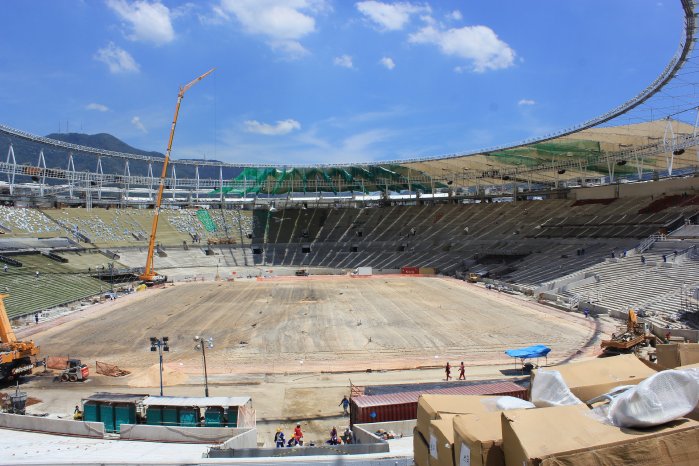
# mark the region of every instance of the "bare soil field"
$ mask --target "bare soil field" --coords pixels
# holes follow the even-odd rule
[[[214,348],[207,350],[207,366],[211,376],[248,373],[333,372],[373,369],[411,369],[442,364],[447,360],[465,360],[468,365],[506,363],[505,349],[544,343],[552,348],[551,362],[567,358],[585,346],[592,337],[595,330],[577,318],[573,319],[558,311],[546,311],[537,305],[455,280],[436,278],[404,278],[387,276],[364,279],[341,277],[299,278],[178,284],[133,301],[112,305],[111,310],[83,319],[67,322],[34,335],[44,355],[77,357],[89,361],[105,361],[136,373],[154,366],[158,359],[149,350],[149,336],[170,336],[170,352],[166,354],[167,374],[172,383],[184,383],[187,375],[201,373],[201,352],[194,350],[193,336],[198,335],[214,338]],[[145,373],[145,387],[158,380],[157,369],[154,374]]]

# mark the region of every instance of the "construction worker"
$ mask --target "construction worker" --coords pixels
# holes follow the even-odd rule
[[[35,313],[34,317],[35,319],[35,323],[38,324],[39,322],[39,313],[37,313],[39,312]]]
[[[458,380],[465,380],[465,369],[464,362],[462,361],[459,367],[459,376]]]
[[[281,428],[278,428],[275,434],[274,440],[275,442],[276,448],[283,448],[285,443],[285,441],[284,434]]]
[[[330,445],[337,445],[338,443],[338,435],[336,426],[333,426],[333,427],[330,433],[330,442],[329,440]]]
[[[448,361],[446,364],[445,370],[446,376],[446,381],[449,381],[451,377],[450,372],[451,374],[451,367]]]
[[[343,415],[345,415],[345,416],[349,414],[348,408],[349,408],[350,403],[347,397],[345,395],[338,406],[342,406],[343,408]]]
[[[293,439],[295,440],[295,444],[303,446],[303,434],[300,423],[298,423],[294,430],[294,434]]]

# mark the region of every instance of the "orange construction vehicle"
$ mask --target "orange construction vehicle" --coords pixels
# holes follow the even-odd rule
[[[629,309],[626,326],[625,328],[620,328],[619,333],[613,334],[611,340],[602,340],[601,347],[606,354],[613,354],[634,352],[644,346],[650,345],[654,346],[656,342],[656,337],[648,332],[644,324],[638,322],[636,313],[633,309]]]
[[[152,224],[152,228],[149,240],[149,245],[145,268],[143,273],[138,277],[148,286],[165,283],[168,277],[158,274],[153,268],[153,257],[155,250],[155,242],[160,210],[161,210],[162,199],[173,140],[180,107],[185,92],[195,84],[203,79],[214,71],[213,68],[184,86],[180,88],[173,120],[172,124],[167,148],[163,162],[163,166],[159,183],[156,199]]]
[[[11,381],[23,375],[31,374],[34,367],[32,360],[32,356],[36,357],[39,353],[39,347],[35,345],[33,341],[24,342],[18,341],[11,326],[4,304],[4,299],[9,295],[5,294],[0,294],[0,381]]]

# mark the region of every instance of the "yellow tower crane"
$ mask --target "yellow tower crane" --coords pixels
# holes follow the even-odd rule
[[[139,277],[146,285],[151,285],[166,282],[166,277],[156,273],[153,269],[153,260],[156,235],[164,188],[167,167],[169,162],[172,145],[181,102],[187,90],[213,72],[215,68],[212,69],[193,80],[184,86],[180,87],[167,147],[157,193],[151,232],[149,242],[148,254],[144,271]]]

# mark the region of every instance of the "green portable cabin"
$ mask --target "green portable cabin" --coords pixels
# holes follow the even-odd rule
[[[199,409],[196,407],[179,407],[179,425],[183,427],[197,427],[199,424]]]
[[[137,414],[140,409],[142,402],[148,395],[117,394],[115,393],[96,393],[83,400],[83,420],[91,422],[103,422],[106,432],[119,432],[121,424],[137,424]]]
[[[101,421],[104,425],[106,432],[115,432],[116,430],[115,426],[114,409],[112,403],[99,403],[99,414]]]
[[[162,415],[162,425],[171,426],[178,426],[179,424],[178,407],[173,407],[165,406],[161,407]]]
[[[96,402],[90,401],[85,401],[83,404],[83,420],[87,422],[100,422],[101,420],[100,415],[99,406]]]
[[[152,396],[142,401],[147,410],[147,425],[163,425],[189,427],[205,426],[212,427],[255,427],[255,418],[251,397],[184,397]],[[199,417],[203,415],[203,420]]]
[[[146,411],[146,424],[151,425],[162,425],[163,414],[162,413],[162,408],[158,406],[149,406]]]
[[[120,403],[114,405],[114,409],[115,431],[120,433],[120,426],[123,424],[129,424],[131,425],[136,424],[136,406],[132,404]]]
[[[204,418],[206,427],[223,427],[226,425],[224,417],[225,412],[223,408],[219,407],[207,407],[205,411]]]
[[[227,408],[227,427],[238,427],[238,414],[239,406],[232,406]]]

